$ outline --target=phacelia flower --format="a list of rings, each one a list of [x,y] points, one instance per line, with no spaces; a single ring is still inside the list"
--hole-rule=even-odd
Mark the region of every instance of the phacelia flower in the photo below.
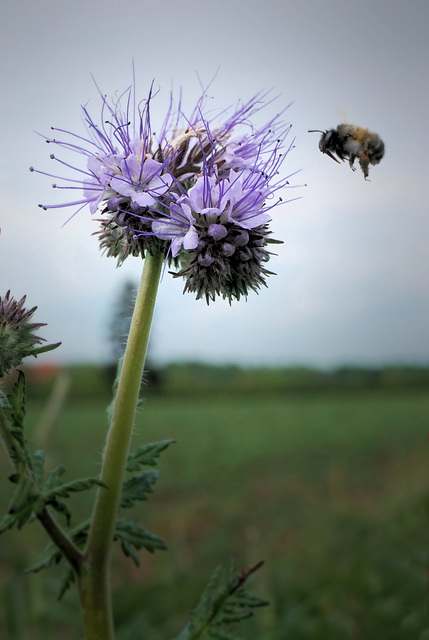
[[[197,299],[205,297],[206,301],[215,300],[217,294],[230,301],[247,295],[249,289],[256,290],[265,283],[264,277],[271,273],[263,266],[269,259],[268,244],[276,242],[269,237],[268,221],[272,218],[263,208],[264,200],[268,196],[267,177],[246,171],[240,172],[231,171],[228,178],[219,179],[216,175],[199,177],[192,188],[170,205],[170,214],[166,219],[152,222],[153,233],[162,238],[172,238],[171,250],[173,257],[181,256],[181,268],[174,276],[185,278],[185,291],[195,292]],[[185,252],[180,253],[182,245]]]
[[[90,115],[87,107],[82,107],[88,131],[85,137],[59,129],[60,138],[48,138],[47,142],[69,152],[84,156],[86,167],[73,166],[51,154],[53,160],[77,171],[76,180],[64,176],[65,183],[54,183],[55,188],[80,190],[82,197],[62,205],[39,205],[46,209],[63,206],[88,207],[101,224],[98,234],[101,249],[121,262],[130,255],[144,257],[147,250],[151,253],[162,251],[178,270],[174,275],[185,277],[185,291],[192,291],[209,301],[220,295],[230,301],[247,295],[249,289],[257,290],[270,272],[264,266],[271,256],[266,246],[273,242],[268,226],[271,219],[271,210],[283,201],[276,192],[289,186],[288,177],[280,177],[280,170],[291,145],[285,144],[291,126],[282,122],[280,113],[261,126],[255,126],[252,121],[260,118],[260,111],[272,102],[268,93],[260,93],[234,109],[207,113],[205,91],[190,114],[183,114],[181,99],[175,108],[172,93],[166,115],[156,135],[152,131],[151,112],[154,95],[152,86],[147,100],[136,104],[134,85],[110,103],[100,91],[102,105],[99,125]]]
[[[22,360],[26,357],[31,355],[36,356],[41,353],[51,350],[59,346],[61,343],[36,347],[46,340],[33,333],[46,323],[31,323],[30,320],[37,308],[36,306],[29,310],[25,310],[24,305],[26,299],[25,295],[19,302],[10,296],[9,290],[4,297],[0,297],[0,378],[4,377],[12,370],[21,364]]]

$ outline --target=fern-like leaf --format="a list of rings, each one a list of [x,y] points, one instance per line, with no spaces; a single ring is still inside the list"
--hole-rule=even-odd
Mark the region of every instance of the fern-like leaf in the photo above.
[[[67,523],[70,524],[71,516],[71,512],[63,500],[67,498],[73,493],[91,489],[95,486],[101,486],[107,488],[107,485],[97,478],[90,477],[75,480],[65,483],[62,482],[62,477],[66,470],[63,465],[59,465],[45,475],[44,468],[45,455],[43,451],[37,451],[33,457],[33,466],[35,478],[38,485],[43,506],[50,506],[58,513],[62,514],[66,519]]]
[[[15,463],[27,465],[30,468],[30,461],[25,438],[24,431],[25,403],[25,395],[26,387],[25,376],[23,372],[19,370],[17,380],[5,401],[3,393],[2,407],[8,422],[7,424],[11,445],[11,452],[12,458]]]
[[[126,470],[130,472],[139,471],[141,466],[157,466],[157,459],[164,450],[171,444],[176,441],[171,439],[140,446],[136,452],[128,455]]]
[[[38,501],[39,495],[35,489],[33,481],[25,475],[14,474],[10,478],[13,482],[17,482],[17,487],[12,497],[7,514],[0,524],[0,533],[15,526],[19,529],[29,521],[33,513],[33,509]]]
[[[131,521],[124,518],[118,518],[115,529],[114,535],[114,539],[121,542],[122,549],[125,555],[132,558],[138,567],[140,563],[137,551],[144,547],[147,550],[152,553],[157,549],[165,550],[167,547],[164,541],[156,535],[151,533],[141,526],[135,521]]]
[[[53,542],[49,542],[40,555],[39,560],[36,564],[26,569],[25,573],[33,572],[37,572],[43,569],[48,568],[60,562],[63,558],[63,554]],[[86,542],[89,530],[90,520],[88,519],[67,532],[69,537],[78,548],[83,548]]]
[[[148,494],[153,492],[152,486],[157,480],[159,476],[159,472],[155,470],[147,470],[139,474],[134,475],[123,483],[121,500],[120,505],[121,508],[129,508],[133,506],[135,501],[143,501],[148,499]]]
[[[215,638],[219,640],[242,640],[230,626],[253,615],[255,608],[268,605],[267,601],[249,593],[245,590],[244,585],[248,578],[264,564],[263,560],[251,567],[243,570],[239,573],[236,572],[236,561],[233,555],[225,567],[219,566],[215,570],[197,606],[191,614],[189,622],[183,631],[175,640],[203,640],[203,638]]]

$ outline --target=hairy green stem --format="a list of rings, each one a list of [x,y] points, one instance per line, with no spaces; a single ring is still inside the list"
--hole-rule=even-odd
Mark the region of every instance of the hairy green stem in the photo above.
[[[163,260],[163,255],[160,253],[153,256],[147,254],[134,310],[113,410],[112,418],[104,455],[101,479],[110,489],[99,488],[85,552],[86,559],[78,580],[86,640],[112,640],[114,636],[111,605],[109,571],[111,550],[123,479],[134,422],[141,380]]]

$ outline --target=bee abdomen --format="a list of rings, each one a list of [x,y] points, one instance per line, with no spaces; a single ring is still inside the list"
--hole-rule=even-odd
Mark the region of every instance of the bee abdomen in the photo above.
[[[370,145],[367,150],[367,154],[369,158],[371,164],[378,164],[384,156],[385,148],[384,144],[377,134],[373,134],[375,138]]]

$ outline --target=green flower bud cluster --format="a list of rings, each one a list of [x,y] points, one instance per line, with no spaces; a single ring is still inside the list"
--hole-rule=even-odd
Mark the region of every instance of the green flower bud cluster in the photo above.
[[[29,321],[38,307],[27,310],[23,307],[27,296],[23,297],[18,301],[13,298],[8,291],[4,297],[0,296],[0,378],[5,376],[16,367],[19,366],[24,358],[31,355],[36,357],[40,353],[52,350],[62,343],[51,344],[53,345],[37,346],[46,340],[34,334],[35,331],[47,323],[33,323]]]

